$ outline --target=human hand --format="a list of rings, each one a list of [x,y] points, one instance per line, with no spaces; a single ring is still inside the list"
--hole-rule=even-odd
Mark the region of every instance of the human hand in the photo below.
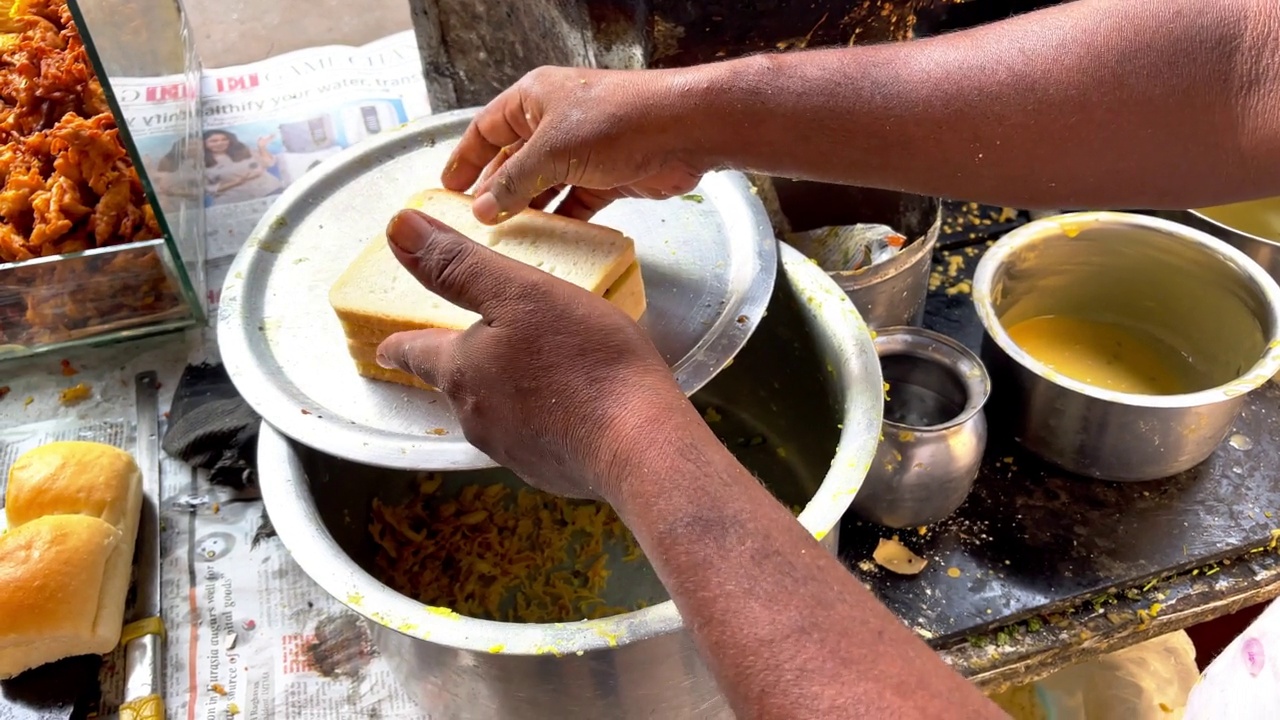
[[[378,347],[379,365],[412,373],[444,392],[470,443],[535,487],[564,496],[614,501],[626,478],[630,454],[661,447],[666,433],[681,433],[700,418],[675,381],[671,371],[640,327],[606,300],[533,267],[494,252],[419,212],[408,210],[397,214],[386,230],[394,255],[426,288],[457,305],[481,314],[482,319],[465,331],[431,329],[393,334]]]
[[[265,152],[272,141],[274,140],[275,136],[273,133],[272,135],[262,136],[258,139],[258,146],[259,150]]]
[[[687,119],[678,111],[694,102],[676,71],[616,71],[575,68],[542,67],[531,72],[488,104],[473,120],[446,166],[442,181],[446,188],[464,192],[479,180],[473,211],[480,221],[493,224],[530,206],[543,207],[566,185],[573,187],[556,212],[585,220],[614,200],[623,197],[665,198],[690,192],[708,167],[698,158]]]

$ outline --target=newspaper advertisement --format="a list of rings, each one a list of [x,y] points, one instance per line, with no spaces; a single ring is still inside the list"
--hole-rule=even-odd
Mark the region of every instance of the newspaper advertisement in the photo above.
[[[207,281],[210,305],[215,307],[227,266],[276,197],[315,166],[361,140],[430,113],[416,41],[409,30],[360,47],[324,47],[304,49],[254,64],[205,70],[201,77],[202,153],[203,176],[195,179],[205,200]],[[166,170],[180,163],[174,127],[182,121],[181,77],[166,83],[154,77],[134,80],[117,79],[112,82],[149,176],[161,184],[173,176]]]
[[[163,620],[166,626],[166,716],[180,720],[377,718],[413,720],[428,719],[429,712],[413,702],[372,645],[366,624],[308,578],[271,530],[256,489],[235,490],[206,483],[202,475],[177,460],[163,458],[161,507]],[[200,179],[207,215],[208,285],[213,307],[229,262],[276,196],[321,162],[360,140],[430,112],[413,33],[404,32],[361,47],[328,47],[303,50],[249,65],[204,71],[202,92],[204,177]],[[0,459],[50,440],[67,437],[94,437],[129,446],[134,425],[131,395],[133,372],[156,369],[161,379],[161,409],[167,409],[185,364],[217,353],[206,331],[204,348],[192,348],[175,336],[101,350],[71,356],[81,375],[103,391],[94,404],[70,411],[51,399],[68,380],[55,371],[28,372],[10,382],[16,401],[1,408]],[[162,171],[183,104],[161,92],[147,92],[157,79],[138,80],[132,93],[127,80],[113,83],[145,163]],[[104,663],[101,717],[113,717],[118,705],[122,660],[115,656]]]

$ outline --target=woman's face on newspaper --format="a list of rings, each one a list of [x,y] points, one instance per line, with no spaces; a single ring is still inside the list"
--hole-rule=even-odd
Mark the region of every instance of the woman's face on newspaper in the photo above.
[[[224,134],[216,133],[209,136],[205,139],[205,146],[208,151],[215,153],[223,153],[227,151],[231,140]]]

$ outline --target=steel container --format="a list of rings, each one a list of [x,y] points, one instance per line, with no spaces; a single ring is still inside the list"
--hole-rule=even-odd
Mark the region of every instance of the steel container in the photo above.
[[[1174,213],[1167,216],[1195,228],[1199,229],[1227,242],[1243,252],[1269,272],[1273,278],[1280,280],[1280,196],[1229,205]]]
[[[1106,480],[1133,481],[1163,478],[1186,470],[1205,460],[1220,444],[1240,411],[1245,395],[1266,382],[1280,367],[1280,286],[1242,251],[1204,233],[1166,219],[1125,213],[1085,212],[1038,220],[1013,231],[989,249],[977,267],[972,295],[985,335],[981,356],[994,380],[991,418],[999,417],[1022,445],[1041,457],[1071,472]],[[1198,362],[1206,386],[1184,394],[1138,395],[1099,388],[1058,374],[1018,346],[1006,331],[1017,322],[1045,315],[1072,316],[1135,326]]]
[[[922,322],[928,290],[933,251],[940,235],[942,204],[937,198],[885,190],[774,178],[772,184],[779,206],[791,231],[802,231],[825,227],[866,223],[883,224],[891,227],[909,239],[909,244],[890,260],[856,271],[830,272],[831,276],[850,297],[869,326],[874,329],[895,326],[918,326]]]
[[[964,503],[978,473],[987,441],[987,425],[983,408],[990,392],[990,380],[978,356],[953,339],[922,328],[897,327],[878,330],[874,341],[879,356],[886,394],[881,441],[864,485],[852,503],[851,511],[865,519],[898,529],[930,525],[947,517]]]
[[[371,575],[375,546],[367,530],[373,498],[392,503],[406,499],[418,474],[358,465],[293,442],[264,423],[259,442],[258,461],[263,497],[276,531],[301,567],[324,589],[367,620],[378,648],[403,684],[432,716],[455,718],[655,718],[732,717],[698,654],[672,601],[601,620],[559,624],[514,624],[475,619],[428,607],[392,590]],[[779,278],[765,319],[736,360],[693,398],[719,436],[786,504],[803,506],[797,520],[831,551],[835,550],[839,520],[859,489],[875,451],[882,413],[881,374],[869,331],[847,297],[826,274],[791,248],[782,246]],[[653,591],[655,580],[630,572],[635,587],[622,587],[613,576],[608,591],[637,597]]]

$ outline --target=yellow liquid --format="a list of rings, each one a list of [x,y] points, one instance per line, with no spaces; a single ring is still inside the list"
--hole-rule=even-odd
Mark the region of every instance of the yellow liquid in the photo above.
[[[1233,229],[1270,241],[1280,242],[1280,197],[1276,197],[1202,209],[1197,211],[1215,221]]]
[[[1011,339],[1027,353],[1061,375],[1096,387],[1132,394],[1167,395],[1194,391],[1193,380],[1197,373],[1187,357],[1151,335],[1122,325],[1067,316],[1040,316],[1020,322],[1007,329]]]

